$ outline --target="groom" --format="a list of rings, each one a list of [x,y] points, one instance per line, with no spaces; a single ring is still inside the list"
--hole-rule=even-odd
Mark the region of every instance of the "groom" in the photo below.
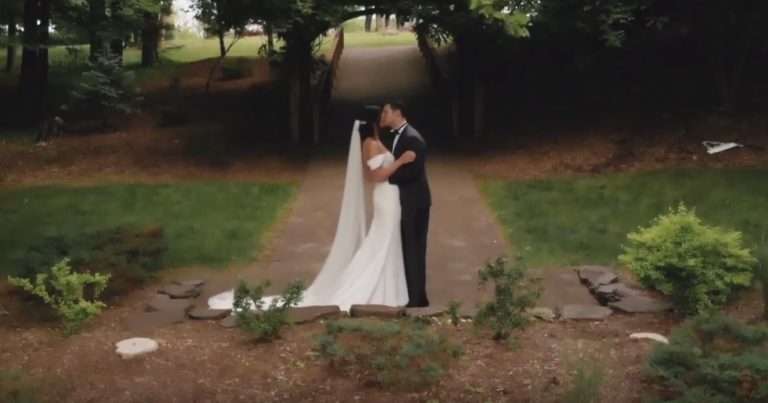
[[[388,102],[382,108],[379,125],[392,131],[387,140],[391,141],[388,146],[396,159],[409,150],[416,154],[416,159],[413,163],[402,166],[389,177],[389,183],[398,186],[400,191],[402,248],[409,298],[408,307],[427,307],[429,303],[426,293],[426,258],[427,238],[431,200],[431,196],[425,168],[426,150],[426,143],[417,130],[408,124],[402,103],[397,102]]]

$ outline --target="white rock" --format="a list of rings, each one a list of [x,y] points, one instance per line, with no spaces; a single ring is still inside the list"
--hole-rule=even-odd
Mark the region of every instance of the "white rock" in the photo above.
[[[646,332],[642,332],[640,333],[635,333],[630,335],[630,339],[636,340],[643,339],[649,339],[657,341],[666,344],[670,344],[667,338],[659,334]]]
[[[117,348],[116,353],[122,356],[123,359],[129,359],[141,355],[152,352],[157,350],[159,346],[157,342],[151,339],[145,338],[130,338],[116,343]]]

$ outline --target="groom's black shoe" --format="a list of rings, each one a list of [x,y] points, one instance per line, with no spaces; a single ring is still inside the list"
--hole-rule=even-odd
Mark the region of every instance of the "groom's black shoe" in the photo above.
[[[408,302],[405,307],[408,308],[418,308],[427,307],[429,306],[429,302],[428,301],[420,304],[416,303]]]

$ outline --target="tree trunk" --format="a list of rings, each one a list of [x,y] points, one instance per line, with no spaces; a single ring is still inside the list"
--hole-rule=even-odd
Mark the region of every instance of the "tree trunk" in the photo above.
[[[154,66],[157,59],[157,50],[159,39],[159,29],[157,21],[154,14],[150,12],[145,12],[143,16],[143,24],[141,32],[142,48],[142,62],[141,60],[142,67],[150,67]]]
[[[475,111],[475,93],[476,89],[475,82],[477,73],[476,68],[477,61],[473,55],[473,44],[465,38],[458,36],[455,38],[456,52],[456,93],[458,105],[458,122],[460,135],[464,137],[469,137],[473,136],[475,129],[474,117]]]
[[[45,99],[45,94],[47,90],[49,67],[48,53],[49,39],[49,31],[51,19],[51,6],[52,0],[40,0],[40,13],[39,38],[40,46],[38,50],[38,71],[39,83],[38,85],[41,92],[41,99]]]
[[[38,93],[37,89],[39,65],[38,61],[39,56],[38,47],[39,42],[37,21],[39,14],[39,0],[25,0],[24,5],[24,22],[23,45],[21,71],[19,83],[24,99],[28,101],[32,101],[36,99]]]
[[[365,17],[365,32],[371,32],[372,24],[372,15],[368,14]]]
[[[274,32],[273,27],[271,23],[265,23],[264,28],[265,26],[265,32],[267,36],[267,49],[268,55],[272,55],[274,52]]]
[[[386,14],[385,16],[384,23],[384,27],[385,29],[389,29],[390,21],[391,14]]]
[[[106,11],[105,0],[89,0],[89,22],[90,44],[90,59],[93,61],[97,59],[99,55],[104,54],[106,44],[104,38],[103,32],[106,18]]]
[[[217,33],[219,41],[220,53],[220,57],[224,58],[226,54],[226,50],[224,38],[225,32],[223,29],[219,29]]]
[[[124,43],[124,38],[117,36],[112,36],[109,41],[109,54],[117,58],[119,65],[122,65],[123,61]],[[113,23],[120,24],[124,21],[119,20],[122,6],[120,0],[110,0],[109,9]]]
[[[289,40],[288,48],[291,71],[290,85],[291,141],[295,144],[311,144],[313,140],[313,124],[314,126],[311,85],[312,59],[312,42],[308,41],[301,35],[297,35]]]
[[[382,29],[383,23],[382,19],[384,18],[379,14],[378,13],[375,17],[375,30],[376,32],[380,32]]]
[[[15,62],[16,48],[14,43],[16,36],[17,27],[16,26],[16,16],[11,13],[8,17],[8,35],[9,43],[7,47],[6,68],[6,72],[10,73],[13,69]]]

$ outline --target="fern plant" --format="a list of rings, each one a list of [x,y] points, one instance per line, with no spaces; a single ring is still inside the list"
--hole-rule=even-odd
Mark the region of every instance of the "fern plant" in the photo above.
[[[98,315],[106,305],[97,299],[107,286],[109,279],[109,275],[85,273],[73,273],[69,263],[69,259],[66,258],[51,268],[50,273],[41,273],[36,276],[33,283],[29,279],[10,277],[8,279],[9,284],[19,287],[40,298],[54,309],[61,319],[67,336],[80,332],[86,322]],[[92,300],[86,299],[84,295],[87,289],[92,296]]]

